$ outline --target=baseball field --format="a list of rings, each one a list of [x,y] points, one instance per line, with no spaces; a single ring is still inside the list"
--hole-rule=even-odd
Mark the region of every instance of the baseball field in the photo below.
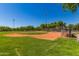
[[[52,36],[50,40],[49,37],[51,36],[47,36],[46,38],[41,37],[41,35],[47,35],[48,32],[42,32],[44,31],[40,32],[0,32],[0,56],[66,56],[71,55],[69,56],[74,55],[79,55],[79,48],[78,50],[79,46],[79,42],[76,41],[75,38],[67,38],[57,37],[59,38],[56,37],[56,38]],[[37,35],[38,35],[42,38],[36,37],[34,37]],[[51,32],[55,34],[55,37],[57,33],[56,34],[53,32]],[[32,35],[36,35],[34,36]]]

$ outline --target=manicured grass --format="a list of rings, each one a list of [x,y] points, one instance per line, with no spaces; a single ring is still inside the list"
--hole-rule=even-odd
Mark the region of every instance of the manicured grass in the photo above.
[[[25,32],[20,32],[18,33],[25,34],[31,34],[29,35],[34,34],[32,35],[41,34],[45,34],[49,32],[46,31],[29,31]]]
[[[65,56],[69,55],[67,56],[74,55],[79,55],[79,42],[78,42],[74,39],[67,39],[69,38],[65,39],[61,38],[57,40],[53,41],[46,40],[38,39],[27,37],[19,37],[21,38],[15,37],[16,38],[12,37],[0,37],[0,55],[15,56],[19,55],[24,56],[54,56],[67,55]]]
[[[4,55],[2,56],[19,56],[17,55],[26,56],[77,56],[78,55],[79,57],[79,42],[77,41],[73,38],[60,38],[57,40],[53,41],[47,40],[37,39],[29,37],[7,37],[1,36],[3,34],[8,34],[13,32],[0,32],[0,33],[0,56]]]
[[[8,32],[4,31],[6,32],[0,32],[0,35],[6,34],[15,33],[27,34],[34,34],[32,35],[41,34],[45,34],[49,32],[45,31],[6,31]]]

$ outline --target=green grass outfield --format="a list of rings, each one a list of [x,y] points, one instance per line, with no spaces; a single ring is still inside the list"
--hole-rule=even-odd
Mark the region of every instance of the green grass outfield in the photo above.
[[[78,43],[75,39],[71,38],[64,38],[66,39],[62,38],[57,39],[59,40],[51,41],[47,40],[37,39],[29,37],[6,37],[0,36],[0,56],[72,56],[70,55],[77,56],[78,55],[79,57],[79,41]],[[1,32],[0,34],[4,34],[9,32]]]
[[[45,34],[49,32],[46,31],[3,31],[5,32],[0,32],[0,35],[3,34],[1,35],[5,34],[16,33],[27,34],[31,34],[29,35],[34,34],[32,35],[41,34]]]

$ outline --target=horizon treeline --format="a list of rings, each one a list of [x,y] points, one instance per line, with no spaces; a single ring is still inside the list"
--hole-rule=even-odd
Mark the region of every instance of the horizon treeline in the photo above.
[[[79,23],[73,24],[68,24],[62,21],[57,21],[55,22],[54,22],[46,24],[42,24],[36,27],[32,26],[23,26],[14,28],[6,26],[0,26],[0,31],[61,31],[63,29],[64,30],[68,30],[69,29],[79,31]]]

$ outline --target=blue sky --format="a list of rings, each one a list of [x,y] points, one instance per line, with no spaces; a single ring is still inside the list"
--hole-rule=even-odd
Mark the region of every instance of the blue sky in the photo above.
[[[8,26],[12,27],[13,25],[13,21],[11,20],[15,19],[15,25],[16,27],[21,26],[26,26],[30,25],[37,26],[43,23],[50,23],[56,21],[61,20],[69,24],[70,22],[70,24],[73,23],[78,23],[79,21],[79,11],[77,11],[73,14],[72,12],[68,11],[69,12],[64,12],[62,9],[62,5],[61,4],[57,4],[51,3],[52,4],[48,3],[36,3],[38,4],[34,3],[24,3],[26,4],[18,3],[13,4],[15,3],[5,3],[7,4],[3,3],[5,4],[1,3],[3,4],[0,3],[0,25],[4,26]]]

